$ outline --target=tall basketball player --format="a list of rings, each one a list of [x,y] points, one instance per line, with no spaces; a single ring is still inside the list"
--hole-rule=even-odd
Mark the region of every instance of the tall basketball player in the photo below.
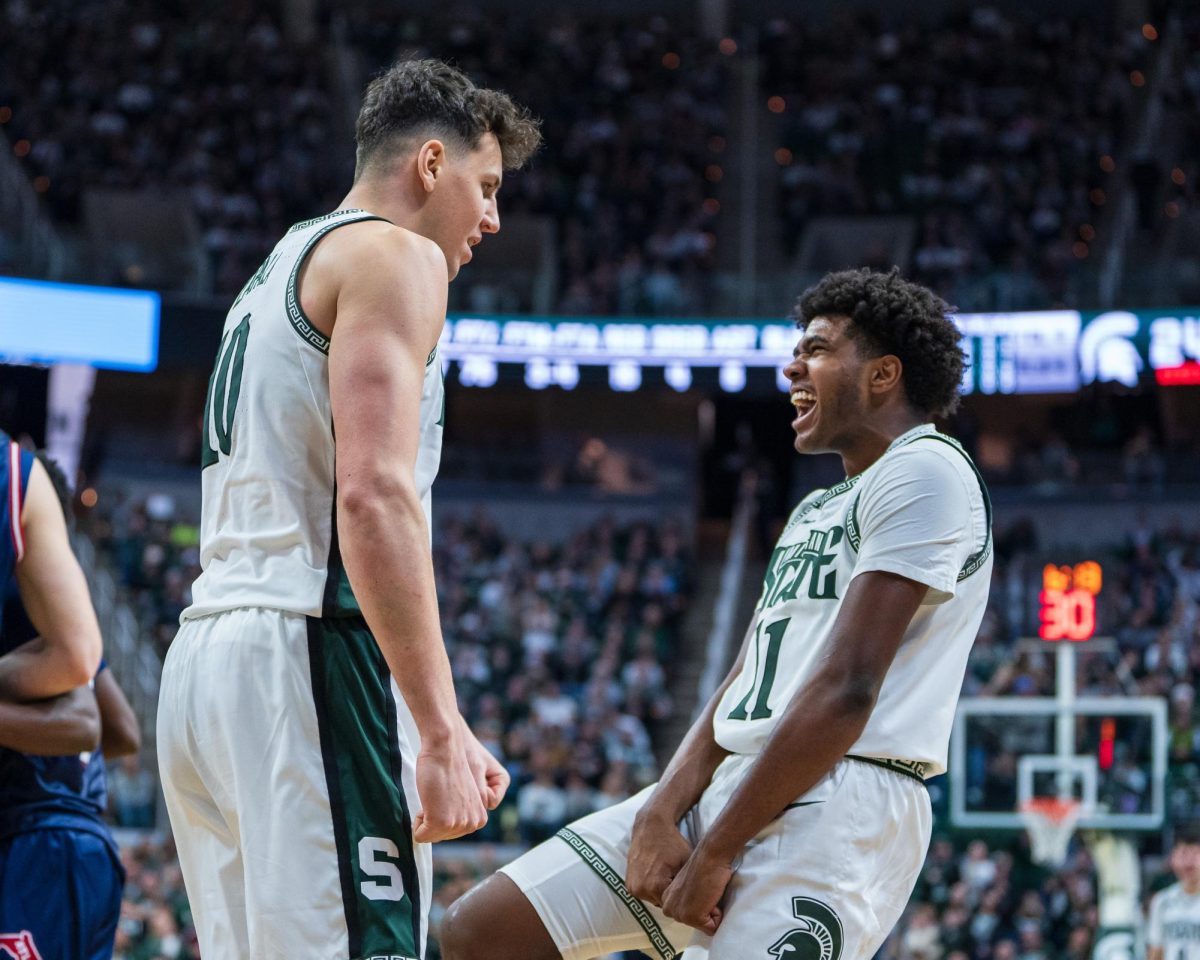
[[[970,648],[985,609],[991,568],[990,506],[982,481],[963,449],[927,421],[956,405],[964,358],[946,303],[897,275],[862,270],[832,274],[802,296],[797,309],[801,337],[785,373],[792,384],[794,446],[800,453],[839,453],[847,479],[806,496],[794,510],[771,556],[760,599],[738,661],[678,750],[659,783],[617,806],[584,818],[505,868],[450,908],[440,938],[446,960],[582,960],[613,951],[637,949],[658,957],[721,958],[817,957],[823,960],[869,960],[901,914],[922,865],[932,825],[924,778],[944,771],[951,726]]]
[[[205,409],[202,471],[201,573],[164,667],[158,723],[164,790],[203,954],[216,957],[297,958],[422,957],[430,895],[430,843],[466,834],[481,827],[507,787],[507,775],[464,727],[439,626],[430,545],[430,489],[440,458],[444,398],[438,344],[445,318],[447,287],[484,236],[500,230],[497,197],[504,171],[522,165],[540,143],[537,123],[503,93],[477,87],[461,73],[437,61],[401,62],[369,84],[358,119],[355,183],[338,210],[292,226],[241,291],[228,314]]]

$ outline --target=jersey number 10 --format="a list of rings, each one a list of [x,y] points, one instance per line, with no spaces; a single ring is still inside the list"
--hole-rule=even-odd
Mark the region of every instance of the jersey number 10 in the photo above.
[[[244,361],[248,340],[251,316],[248,312],[236,327],[223,336],[216,365],[209,382],[204,411],[201,468],[206,468],[218,462],[219,454],[230,455],[233,422],[240,393]],[[215,426],[216,448],[212,445]]]

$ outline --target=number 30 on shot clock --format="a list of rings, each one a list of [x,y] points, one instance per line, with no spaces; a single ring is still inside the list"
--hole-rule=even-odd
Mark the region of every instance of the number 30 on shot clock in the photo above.
[[[1040,594],[1040,613],[1039,636],[1048,641],[1066,640],[1080,642],[1090,639],[1096,632],[1096,597],[1102,586],[1102,572],[1100,564],[1094,561],[1085,561],[1072,567],[1049,564],[1043,569],[1043,588]]]

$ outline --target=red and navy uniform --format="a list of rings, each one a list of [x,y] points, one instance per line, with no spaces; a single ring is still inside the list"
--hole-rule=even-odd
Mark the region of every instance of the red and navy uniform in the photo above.
[[[101,818],[107,802],[104,767],[100,752],[62,757],[30,756],[0,747],[0,960],[110,960],[125,879],[114,840]],[[0,448],[8,451],[0,481],[0,490],[7,493],[0,519],[5,534],[0,550],[0,567],[9,595],[0,615],[0,657],[37,635],[19,601],[12,572],[24,549],[19,517],[33,459],[0,433]]]

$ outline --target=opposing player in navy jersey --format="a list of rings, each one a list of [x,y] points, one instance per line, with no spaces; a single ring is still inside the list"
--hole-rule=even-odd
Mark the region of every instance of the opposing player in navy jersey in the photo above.
[[[99,819],[104,805],[103,767],[93,752],[99,735],[94,697],[86,688],[100,663],[100,635],[83,575],[71,551],[62,507],[47,469],[0,433],[0,584],[15,578],[28,619],[0,612],[0,743],[11,749],[0,749],[0,956],[29,960],[93,960],[110,956],[121,889],[121,871],[114,844]],[[10,748],[45,754],[87,748],[67,757],[32,756]],[[96,915],[112,916],[107,930],[97,928]]]
[[[70,547],[63,511],[49,474],[30,452],[21,450],[6,433],[0,432],[0,565],[0,584],[6,584],[15,573],[23,603],[37,632],[37,638],[0,659],[0,701],[23,702],[53,697],[91,683],[101,658],[101,637],[83,573]]]

